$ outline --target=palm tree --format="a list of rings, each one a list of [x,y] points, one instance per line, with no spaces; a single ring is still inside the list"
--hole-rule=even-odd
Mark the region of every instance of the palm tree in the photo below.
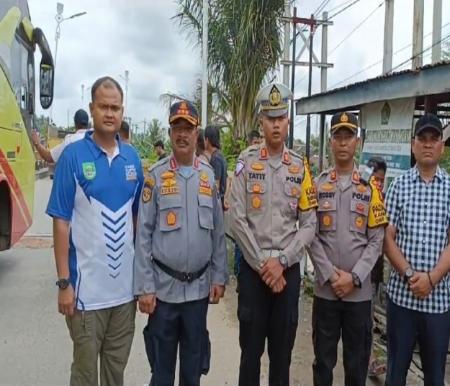
[[[257,126],[257,117],[255,107],[255,97],[262,84],[273,74],[281,53],[281,37],[282,17],[284,12],[286,0],[209,0],[209,20],[208,51],[209,83],[212,87],[219,102],[219,109],[225,117],[228,111],[231,116],[230,128],[233,133],[234,138],[242,138],[251,130]],[[186,28],[197,44],[201,47],[202,35],[202,0],[178,0],[180,12],[174,17],[180,21],[181,26]]]

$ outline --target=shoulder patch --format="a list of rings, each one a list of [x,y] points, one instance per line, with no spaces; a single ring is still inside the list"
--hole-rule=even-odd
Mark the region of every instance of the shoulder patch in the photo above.
[[[242,171],[244,169],[245,165],[243,160],[238,160],[237,164],[236,165],[235,172],[235,176],[239,176],[239,175]]]

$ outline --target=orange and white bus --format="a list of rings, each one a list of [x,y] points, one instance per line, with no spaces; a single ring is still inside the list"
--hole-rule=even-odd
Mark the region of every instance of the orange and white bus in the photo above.
[[[30,138],[35,108],[35,64],[34,55],[36,46],[40,48],[41,58],[39,73],[40,104],[45,109],[50,107],[53,97],[54,67],[52,55],[43,32],[38,28],[33,28],[30,18],[27,0],[0,0],[0,7],[0,250],[8,249],[22,236],[32,223],[35,177],[35,156]]]

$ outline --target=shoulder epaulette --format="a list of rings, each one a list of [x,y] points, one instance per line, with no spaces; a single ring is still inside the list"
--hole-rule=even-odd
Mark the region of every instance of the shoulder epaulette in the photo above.
[[[199,160],[202,166],[204,166],[212,170],[213,170],[211,165],[209,164],[210,163],[204,160],[199,158]]]
[[[148,168],[148,172],[151,172],[158,167],[161,166],[166,163],[169,162],[169,157],[167,157],[160,160],[158,161],[152,165]]]
[[[290,155],[293,157],[303,161],[303,157],[291,149],[288,149]]]

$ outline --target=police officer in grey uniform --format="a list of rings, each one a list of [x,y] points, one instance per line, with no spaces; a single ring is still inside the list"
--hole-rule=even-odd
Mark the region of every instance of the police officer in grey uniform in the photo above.
[[[300,156],[285,147],[288,125],[288,101],[292,96],[290,90],[281,84],[269,84],[260,90],[257,97],[260,113],[260,124],[265,135],[265,142],[248,148],[240,155],[233,180],[230,203],[231,211],[231,228],[244,257],[240,263],[238,278],[239,291],[238,300],[239,336],[241,351],[239,386],[256,386],[260,384],[260,361],[267,338],[270,363],[269,374],[269,385],[289,386],[289,370],[298,321],[298,304],[300,284],[299,260],[303,248],[311,242],[314,236],[316,221],[315,209],[316,198],[308,168]]]
[[[177,349],[180,353],[180,386],[199,386],[203,362],[205,358],[206,320],[208,303],[218,303],[223,294],[228,278],[225,241],[222,210],[214,178],[214,173],[210,166],[194,156],[198,132],[198,115],[194,106],[188,101],[181,101],[171,105],[169,120],[173,154],[158,162],[151,168],[143,186],[137,224],[134,288],[138,298],[140,311],[149,314],[148,323],[144,331],[144,336],[148,358],[152,369],[151,386],[173,386]]]
[[[371,283],[371,271],[381,252],[385,225],[387,221],[381,195],[374,182],[373,177],[367,181],[362,180],[353,159],[358,143],[358,123],[355,115],[343,112],[334,115],[331,122],[331,135],[330,144],[336,166],[317,177],[316,186],[318,194],[317,231],[309,252],[315,267],[315,280],[312,322],[315,359],[313,366],[313,376],[314,386],[331,386],[333,382],[333,370],[336,364],[338,343],[342,335],[345,380],[345,386],[365,386],[371,347],[372,322],[371,311],[372,288]]]

